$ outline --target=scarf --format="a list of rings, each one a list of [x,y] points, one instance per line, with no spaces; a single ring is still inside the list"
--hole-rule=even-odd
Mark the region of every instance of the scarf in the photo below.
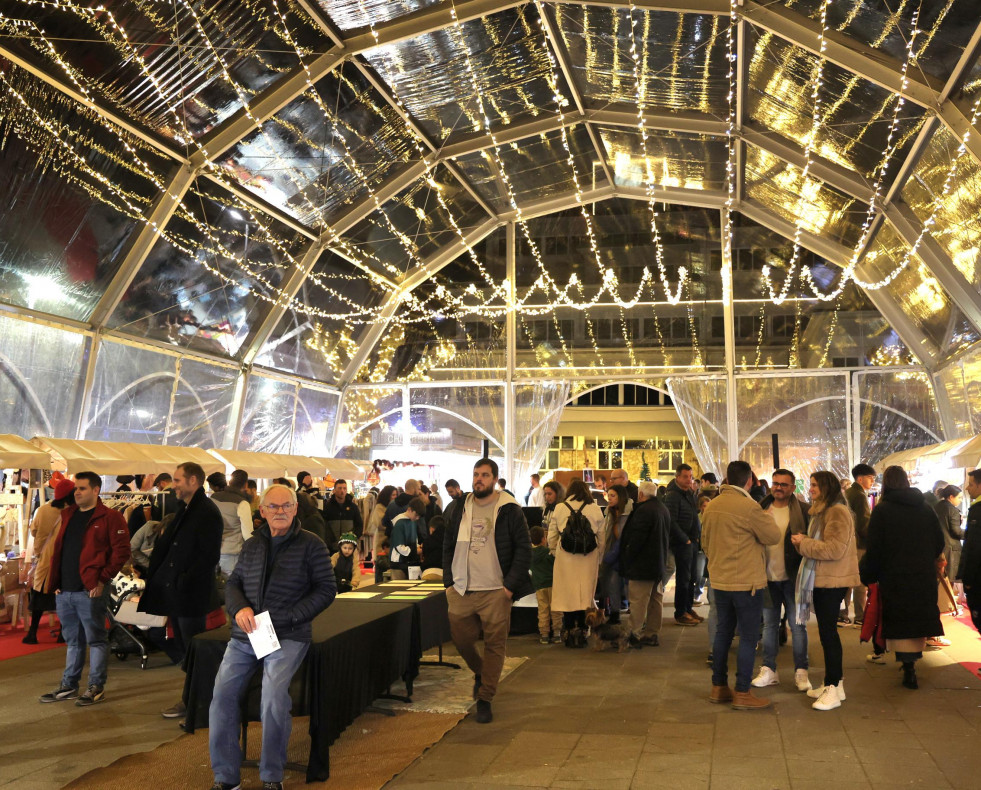
[[[813,604],[813,594],[816,572],[816,558],[803,557],[797,576],[795,591],[796,605],[796,619],[798,625],[806,625],[809,619]],[[808,531],[808,537],[820,541],[823,524],[823,510],[817,514],[813,514],[813,508]]]

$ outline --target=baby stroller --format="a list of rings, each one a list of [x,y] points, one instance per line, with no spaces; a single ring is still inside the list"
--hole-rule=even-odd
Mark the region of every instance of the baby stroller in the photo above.
[[[107,611],[111,627],[108,635],[109,649],[119,660],[124,661],[132,654],[141,656],[141,669],[146,670],[148,658],[148,643],[142,633],[153,627],[163,627],[166,623],[166,617],[151,615],[137,611],[139,596],[145,586],[145,582],[138,577],[120,572],[112,581],[108,588]]]

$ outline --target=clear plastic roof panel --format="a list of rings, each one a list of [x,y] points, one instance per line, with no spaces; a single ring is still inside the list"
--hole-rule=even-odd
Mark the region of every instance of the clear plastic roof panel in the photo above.
[[[578,179],[581,190],[603,187],[607,182],[595,148],[585,127],[581,124],[568,128],[566,138],[573,157],[574,167],[568,163],[569,154],[566,150],[561,131],[554,131],[460,157],[456,160],[463,174],[495,211],[502,213],[513,210],[509,198],[512,193],[519,206],[533,200],[559,195],[575,194],[574,174]],[[500,174],[502,170],[511,184],[510,192]]]
[[[440,165],[432,169],[428,178],[420,180],[374,212],[344,235],[348,250],[367,267],[391,279],[399,280],[415,266],[421,265],[430,257],[452,242],[458,240],[488,219],[488,215],[446,167]]]
[[[815,154],[871,178],[882,165],[897,96],[854,73],[825,61],[822,74],[822,86],[818,96],[821,121],[812,149]],[[815,99],[811,96],[819,57],[769,32],[759,31],[751,26],[749,40],[752,54],[748,66],[746,111],[750,120],[797,143],[803,148],[810,134]],[[897,127],[889,144],[897,148],[886,161],[888,173],[895,174],[924,118],[925,110],[907,101],[899,111]]]
[[[499,129],[519,121],[535,119],[557,111],[552,80],[553,73],[535,6],[530,3],[475,20],[454,25],[401,42],[376,48],[365,54],[367,61],[391,87],[411,115],[420,122],[424,131],[436,142],[443,142],[453,134],[485,130],[488,121],[491,129]],[[558,74],[559,91],[565,96],[570,96]]]
[[[346,62],[295,99],[231,150],[222,165],[234,179],[261,197],[309,225],[329,224],[332,217],[362,199],[368,199],[381,183],[417,154],[402,118],[377,92],[352,62]]]
[[[866,205],[809,176],[806,183],[801,170],[770,153],[752,145],[747,145],[745,160],[745,188],[747,197],[759,203],[787,221],[801,223],[802,229],[818,236],[836,241],[850,248],[855,246],[861,238],[861,226],[867,210]]]
[[[294,12],[296,5],[270,0],[249,0],[245,13],[241,2],[230,0],[204,4],[181,1],[164,6],[132,0],[118,0],[107,7],[78,3],[17,3],[15,18],[32,22],[29,27],[8,17],[1,25],[17,33],[4,42],[20,55],[54,74],[67,74],[70,82],[84,86],[94,96],[107,101],[147,127],[183,145],[193,145],[193,141],[223,121],[286,72],[299,66],[301,56],[326,46],[307,15]]]
[[[359,335],[374,321],[378,311],[392,291],[372,277],[330,251],[324,251],[297,295],[297,300],[319,312],[288,309],[256,359],[257,364],[330,384],[336,383],[357,350]]]
[[[304,239],[236,200],[215,185],[199,179],[188,192],[181,207],[153,248],[108,324],[133,335],[161,340],[177,346],[234,357],[270,309],[286,273],[300,255]]]
[[[863,261],[870,283],[880,283],[902,265],[902,269],[888,287],[888,292],[899,304],[904,312],[923,333],[932,345],[931,354],[947,349],[951,338],[951,330],[955,323],[950,297],[919,259],[909,255],[910,248],[898,235],[889,223],[885,223],[874,239]]]
[[[695,110],[723,117],[727,114],[727,91],[726,31],[728,17],[638,10],[633,12],[634,30],[640,68],[640,84],[646,109]],[[638,105],[638,85],[634,73],[635,65],[630,49],[632,38],[630,11],[626,8],[610,8],[561,3],[556,8],[562,39],[571,57],[576,80],[583,88],[584,97],[596,103]]]
[[[141,222],[171,166],[147,146],[103,121],[97,114],[71,102],[22,70],[1,72],[0,113],[2,124],[3,176],[0,197],[0,300],[34,310],[80,321],[87,320],[124,257],[126,240]]]
[[[726,166],[728,151],[726,139],[707,135],[663,132],[648,132],[646,148],[639,130],[626,127],[598,127],[598,132],[605,148],[608,161],[612,170],[616,186],[645,188],[649,182],[660,188],[679,188],[697,190],[724,190],[726,185]]]
[[[861,448],[860,458],[873,465],[893,452],[943,441],[945,437],[929,376],[923,372],[903,371],[861,371],[856,378],[860,400],[860,412],[859,416]]]
[[[316,0],[316,3],[340,30],[350,31],[393,20],[417,10],[433,5],[440,0]]]
[[[478,426],[489,435],[494,442],[503,448],[505,441],[504,406],[505,390],[502,385],[485,385],[460,387],[449,384],[445,387],[410,388],[410,400],[415,414],[416,409],[432,412],[450,412],[454,415]],[[479,442],[477,448],[479,453]]]
[[[919,2],[884,2],[880,0],[856,0],[845,3],[830,2],[827,19],[829,28],[842,33],[866,45],[882,51],[900,62],[905,61],[913,28],[913,15],[919,11],[917,27],[921,32],[916,41],[918,67],[931,76],[943,78],[949,76],[978,25],[978,8],[975,0],[923,0]],[[820,19],[821,0],[784,0],[784,5],[817,21]]]
[[[733,247],[734,338],[737,351],[736,362],[740,368],[790,368],[849,367],[903,363],[909,357],[906,347],[864,293],[853,283],[849,283],[838,296],[828,301],[819,300],[802,273],[809,272],[820,294],[829,294],[837,288],[841,277],[841,269],[802,247],[795,252],[791,241],[742,215],[734,217]],[[714,329],[721,330],[721,312],[717,310]],[[770,270],[768,278],[763,271],[767,265]]]
[[[922,223],[933,217],[936,221],[930,228],[930,233],[947,253],[968,282],[977,287],[981,286],[981,165],[969,155],[960,156],[958,152],[959,142],[942,126],[932,137],[914,172],[902,190],[902,196]],[[948,192],[944,195],[944,185],[956,160],[957,173]]]

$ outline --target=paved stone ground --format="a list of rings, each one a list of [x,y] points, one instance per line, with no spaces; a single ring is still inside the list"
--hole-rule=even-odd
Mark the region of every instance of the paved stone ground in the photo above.
[[[778,659],[782,685],[758,692],[775,703],[768,711],[741,712],[706,702],[710,687],[706,627],[678,628],[669,618],[661,631],[662,646],[621,654],[540,646],[531,635],[510,640],[509,653],[531,658],[499,687],[492,725],[477,725],[470,716],[387,786],[394,790],[488,788],[500,787],[707,790],[766,790],[770,788],[857,790],[903,787],[981,788],[981,680],[954,660],[981,660],[981,643],[976,632],[956,622],[947,628],[953,648],[928,653],[919,665],[920,690],[903,689],[897,663],[880,666],[865,663],[868,646],[859,644],[857,628],[842,629],[847,700],[839,710],[818,713],[810,708],[811,700],[794,689],[790,645],[782,649]],[[823,659],[814,623],[810,628],[811,679],[816,686],[823,678]]]

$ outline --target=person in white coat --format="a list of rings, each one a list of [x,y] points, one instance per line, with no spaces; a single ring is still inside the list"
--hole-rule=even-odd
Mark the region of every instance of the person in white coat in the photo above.
[[[555,507],[549,523],[548,546],[556,558],[553,572],[552,609],[563,613],[563,641],[567,647],[585,647],[585,610],[593,605],[604,538],[604,518],[600,507],[593,503],[589,489],[582,480],[573,480],[568,487],[566,499]],[[596,536],[596,548],[588,554],[577,554],[566,552],[561,546],[561,536],[568,524],[571,512],[581,510]]]

